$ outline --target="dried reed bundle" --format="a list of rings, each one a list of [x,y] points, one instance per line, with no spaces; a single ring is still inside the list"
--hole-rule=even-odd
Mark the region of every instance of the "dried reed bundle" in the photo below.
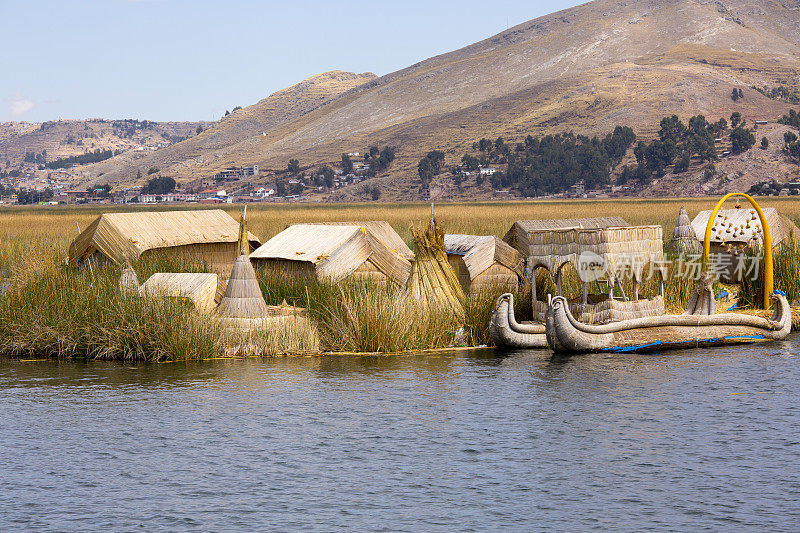
[[[465,315],[465,309],[466,297],[455,273],[448,261],[444,240],[444,230],[432,219],[424,230],[411,227],[416,250],[416,258],[413,264],[407,287],[412,298],[429,306],[449,310],[457,317],[463,319]]]

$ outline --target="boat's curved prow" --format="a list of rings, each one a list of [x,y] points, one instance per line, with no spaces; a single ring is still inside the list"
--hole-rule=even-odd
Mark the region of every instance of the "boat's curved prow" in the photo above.
[[[711,315],[667,315],[634,319],[602,325],[592,325],[579,322],[570,313],[566,300],[562,297],[554,297],[548,307],[546,318],[546,335],[549,346],[557,352],[628,351],[644,351],[744,343],[784,339],[791,331],[791,309],[784,293],[776,290],[771,297],[775,304],[775,310],[771,319],[748,315],[731,313]]]
[[[495,308],[490,318],[489,329],[490,335],[494,344],[499,347],[522,348],[544,348],[548,346],[545,334],[545,326],[541,324],[523,324],[515,321],[513,295],[509,293],[505,293],[498,298]]]

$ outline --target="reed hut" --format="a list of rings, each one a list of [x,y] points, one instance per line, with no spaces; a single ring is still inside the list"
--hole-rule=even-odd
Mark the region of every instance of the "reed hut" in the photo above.
[[[763,228],[759,217],[754,208],[738,208],[720,210],[712,227],[710,242],[710,251],[717,264],[715,268],[724,282],[737,283],[741,281],[741,276],[749,266],[742,261],[748,253],[763,247]],[[781,214],[774,208],[762,208],[769,227],[773,250],[788,242],[799,242],[800,230],[791,220]],[[699,246],[704,240],[707,226],[712,210],[706,210],[700,212],[691,222],[695,239]]]
[[[581,277],[581,297],[569,302],[571,313],[582,322],[603,323],[664,313],[663,279],[660,280],[661,294],[652,299],[640,299],[639,284],[653,272],[659,278],[662,274],[659,268],[663,263],[663,231],[661,226],[631,226],[618,216],[598,219],[573,219],[530,221],[521,221],[514,224],[504,239],[521,253],[526,261],[526,276],[532,279],[537,268],[541,267],[547,270],[554,279],[557,295],[562,296],[562,278],[564,266],[572,264]],[[531,283],[534,320],[543,319],[547,304],[537,300],[536,282]],[[633,293],[626,294],[620,281],[626,277],[632,278]],[[590,294],[590,288],[596,291]]]
[[[502,239],[520,252],[523,258],[531,257],[531,234],[552,230],[573,228],[584,229],[594,229],[614,227],[628,227],[629,225],[625,220],[619,217],[604,217],[600,218],[559,219],[539,220],[521,220],[514,223]]]
[[[444,241],[448,260],[456,274],[465,293],[475,293],[501,290],[507,292],[514,292],[518,287],[520,281],[523,277],[523,265],[522,256],[510,245],[495,236],[484,236],[453,234],[445,234]]]
[[[226,285],[219,275],[214,273],[155,273],[139,289],[139,295],[144,296],[161,296],[189,300],[198,311],[205,314],[210,313],[220,304],[226,291]]]
[[[189,210],[185,211],[116,213],[103,214],[93,221],[71,244],[69,250],[69,264],[81,265],[90,260],[99,263],[108,262],[115,265],[123,265],[127,259],[132,262],[156,252],[184,257],[190,260],[204,261],[215,270],[225,272],[236,258],[239,224],[223,210]],[[254,235],[247,233],[250,250],[256,249],[261,243]]]
[[[336,282],[347,280],[391,281],[401,286],[405,284],[410,274],[413,254],[387,222],[375,223],[359,224],[299,224],[290,226],[267,242],[251,254],[250,258],[256,269],[271,275],[289,275]]]
[[[696,238],[695,233],[686,209],[682,206],[680,209],[679,214],[673,234],[672,238],[669,244],[670,251],[676,254],[698,254],[702,251],[702,247]]]

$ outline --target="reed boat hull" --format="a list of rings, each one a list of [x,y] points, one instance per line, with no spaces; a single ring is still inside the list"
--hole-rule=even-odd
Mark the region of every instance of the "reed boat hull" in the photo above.
[[[551,349],[558,353],[604,352],[620,353],[629,352],[645,352],[738,344],[748,344],[785,339],[791,331],[791,309],[785,296],[777,290],[772,296],[775,306],[775,311],[771,319],[739,314],[697,315],[668,315],[635,319],[603,325],[590,325],[579,322],[572,317],[564,299],[560,297],[554,298],[548,308],[546,319],[546,338]]]
[[[514,313],[513,294],[507,293],[500,296],[490,318],[489,329],[491,338],[495,346],[518,349],[535,349],[547,348],[548,344],[545,333],[545,326],[541,324],[518,323],[515,319]]]

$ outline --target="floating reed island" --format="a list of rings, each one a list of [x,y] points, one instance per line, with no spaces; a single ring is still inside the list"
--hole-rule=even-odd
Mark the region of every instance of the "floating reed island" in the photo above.
[[[222,210],[101,214],[80,233],[69,248],[24,246],[0,253],[0,353],[12,356],[57,357],[162,361],[250,355],[303,355],[336,352],[402,353],[454,347],[492,345],[549,347],[546,316],[557,307],[566,311],[559,324],[599,326],[664,315],[664,310],[687,309],[695,287],[669,265],[651,280],[638,270],[632,278],[624,278],[615,266],[622,255],[646,255],[648,262],[666,260],[661,226],[632,226],[619,217],[517,221],[503,236],[448,233],[435,221],[409,228],[396,228],[383,221],[330,222],[290,224],[263,243],[247,229],[246,215],[238,222]],[[787,303],[800,299],[798,247],[790,224],[787,236],[776,250],[776,284],[787,289]],[[700,240],[690,228],[688,212],[680,213],[675,249],[695,250]],[[581,279],[581,253],[589,251],[606,264],[606,276]],[[713,293],[694,308],[731,306],[713,301]],[[746,297],[762,289],[744,284],[739,292]],[[410,248],[395,229],[409,236]]]

